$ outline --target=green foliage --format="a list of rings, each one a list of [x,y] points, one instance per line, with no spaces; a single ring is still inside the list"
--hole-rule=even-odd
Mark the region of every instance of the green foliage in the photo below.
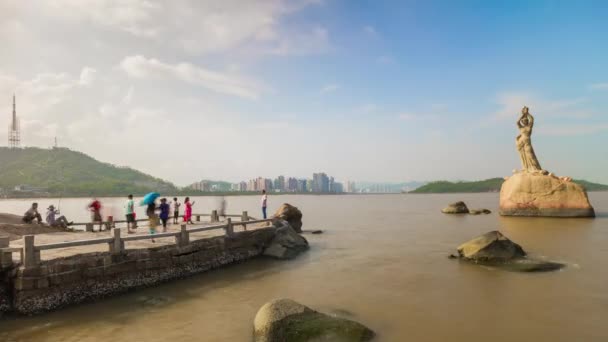
[[[432,182],[420,187],[410,193],[467,193],[490,192],[496,192],[500,191],[501,186],[504,181],[502,178],[492,178],[487,180],[466,182],[464,181],[458,182],[440,181]],[[575,180],[573,181],[584,186],[589,191],[608,191],[608,185],[599,184],[581,180]]]
[[[495,192],[500,191],[500,188],[504,180],[501,178],[486,179],[488,180],[469,182],[460,182],[438,181],[429,183],[411,192],[413,193],[464,193],[487,192]]]
[[[171,193],[177,192],[177,188],[173,184],[127,167],[120,167],[107,163],[100,162],[82,153],[63,148],[44,149],[36,148],[12,149],[0,147],[0,189],[11,190],[18,185],[25,185],[44,188],[52,195],[75,196],[103,196],[124,195],[128,193],[139,195],[152,191]]]
[[[608,185],[594,183],[584,180],[573,180],[573,182],[577,183],[583,186],[584,186],[587,191],[608,191]]]

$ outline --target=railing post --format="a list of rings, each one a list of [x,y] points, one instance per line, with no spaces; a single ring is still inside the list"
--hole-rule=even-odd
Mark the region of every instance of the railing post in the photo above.
[[[23,235],[24,255],[24,265],[26,268],[38,266],[37,265],[40,261],[40,251],[35,250],[35,244],[34,235]]]
[[[218,215],[217,210],[212,210],[211,217],[211,222],[218,222],[219,220],[219,219]]]
[[[244,211],[242,212],[241,221],[244,222],[249,221],[248,211]],[[247,230],[247,226],[246,223],[243,223],[243,229],[246,230]]]
[[[196,215],[196,221],[199,222],[200,222],[200,215]]]
[[[12,252],[0,252],[0,267],[8,267],[12,265],[13,263],[12,256]],[[0,248],[6,247],[10,247],[10,241],[8,236],[4,237],[3,235],[1,238],[0,236]]]
[[[225,230],[226,230],[226,235],[229,236],[229,237],[234,235],[234,230],[233,225],[231,221],[231,218],[227,218],[227,222]]]
[[[93,232],[93,223],[86,223],[85,230],[87,232]]]
[[[114,254],[119,254],[124,251],[124,241],[122,241],[121,236],[121,229],[119,228],[113,228],[112,230],[112,234],[114,239],[113,241],[109,243],[109,248],[111,253]]]
[[[180,233],[179,235],[176,235],[176,244],[181,247],[189,244],[189,232],[187,231],[187,227],[184,223],[180,228],[181,228]]]

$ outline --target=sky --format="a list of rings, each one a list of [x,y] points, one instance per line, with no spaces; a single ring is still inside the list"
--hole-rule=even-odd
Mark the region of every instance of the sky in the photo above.
[[[22,131],[22,145],[51,147],[56,136],[60,146],[84,152],[103,162],[129,166],[184,186],[202,179],[237,181],[258,177],[292,176],[307,177],[322,170],[339,180],[400,181],[472,180],[506,176],[520,166],[515,144],[517,115],[525,104],[535,117],[533,144],[542,167],[554,173],[608,184],[608,1],[410,1],[288,0],[241,1],[188,0],[174,1],[130,0],[68,0],[22,1],[0,0],[0,126],[9,128],[13,92],[17,97],[17,109]],[[0,141],[7,141],[7,129],[1,129]]]

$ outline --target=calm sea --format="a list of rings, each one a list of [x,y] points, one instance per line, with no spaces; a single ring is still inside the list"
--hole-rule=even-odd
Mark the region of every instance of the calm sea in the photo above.
[[[276,207],[285,201],[297,206],[304,212],[304,229],[324,229],[323,235],[307,235],[312,250],[293,261],[284,262],[262,259],[128,294],[39,316],[0,321],[0,341],[160,341],[250,341],[254,316],[258,308],[271,299],[289,297],[318,310],[344,314],[369,326],[379,334],[378,341],[608,341],[608,193],[589,193],[598,215],[596,219],[508,218],[496,215],[498,194],[312,196],[270,196],[268,205]],[[490,230],[499,230],[535,256],[565,263],[569,266],[558,272],[535,274],[512,273],[457,262],[446,258],[459,244]],[[464,200],[473,208],[490,208],[494,214],[478,216],[450,216],[439,213],[442,207],[457,200]],[[230,214],[248,210],[250,215],[259,217],[259,197],[226,197]],[[85,199],[61,199],[60,208],[69,218],[78,221],[87,219]],[[0,200],[0,211],[20,214],[26,210],[30,200]],[[195,212],[207,213],[219,206],[219,200],[211,197],[195,198]],[[103,199],[108,213],[121,216],[124,199]],[[59,200],[40,199],[41,208]]]

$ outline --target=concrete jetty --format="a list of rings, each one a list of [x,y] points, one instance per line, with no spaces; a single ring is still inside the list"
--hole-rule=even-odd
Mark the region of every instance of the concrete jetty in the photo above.
[[[140,288],[192,275],[253,258],[261,255],[274,238],[278,229],[289,224],[280,220],[252,220],[247,216],[237,215],[245,219],[233,222],[230,216],[224,222],[217,222],[218,217],[212,217],[212,222],[191,225],[171,226],[169,231],[152,236],[148,234],[126,234],[126,229],[116,228],[102,232],[60,233],[24,236],[22,240],[9,243],[8,239],[0,240],[0,313],[35,314]]]

